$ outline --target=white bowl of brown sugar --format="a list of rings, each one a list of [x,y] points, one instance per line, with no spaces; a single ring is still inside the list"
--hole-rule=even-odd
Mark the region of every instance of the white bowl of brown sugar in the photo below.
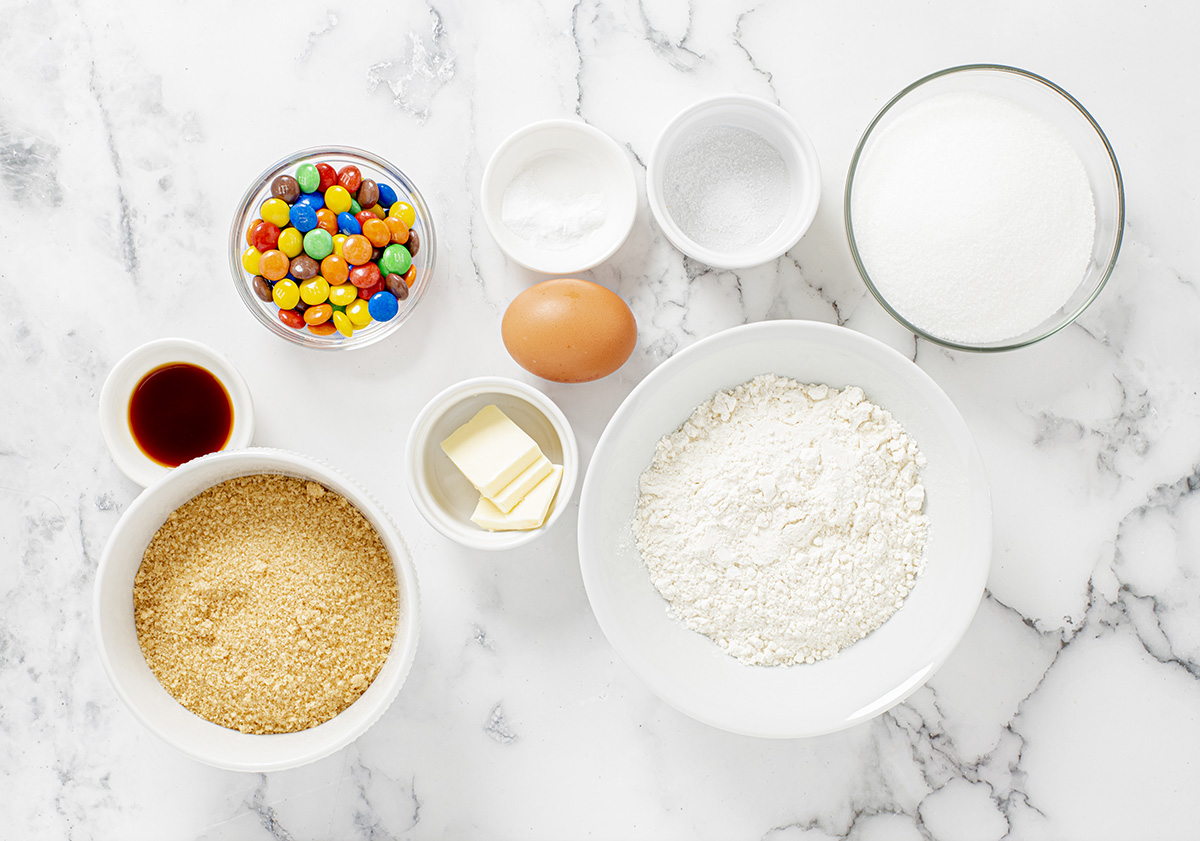
[[[231,770],[261,772],[295,767],[323,758],[355,740],[382,716],[397,695],[411,667],[419,634],[419,594],[414,566],[391,519],[369,494],[337,471],[310,457],[275,450],[252,449],[215,453],[180,466],[149,487],[124,513],[105,547],[96,575],[94,613],[101,660],[119,696],[147,728],[177,749],[204,763]]]

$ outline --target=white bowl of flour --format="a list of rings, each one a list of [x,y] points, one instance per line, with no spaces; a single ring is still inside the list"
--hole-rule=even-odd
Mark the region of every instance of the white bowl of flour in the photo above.
[[[845,328],[805,321],[774,321],[739,327],[698,342],[653,371],[619,408],[598,443],[584,482],[579,510],[579,555],[587,594],[602,629],[625,662],[664,700],[698,720],[732,732],[779,738],[812,736],[852,726],[888,710],[922,685],[950,654],[973,618],[984,588],[992,551],[990,499],[982,463],[965,422],[940,388],[911,361],[875,340]]]

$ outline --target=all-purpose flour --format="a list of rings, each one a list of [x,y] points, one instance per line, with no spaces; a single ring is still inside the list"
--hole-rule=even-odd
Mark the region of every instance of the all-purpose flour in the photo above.
[[[915,443],[890,413],[867,400],[859,387],[836,389],[763,374],[700,405],[680,428],[659,441],[654,458],[642,476],[633,527],[638,549],[655,585],[676,617],[745,663],[764,665],[785,665],[824,659],[869,634],[899,609],[921,569],[928,525],[919,471],[925,462]]]

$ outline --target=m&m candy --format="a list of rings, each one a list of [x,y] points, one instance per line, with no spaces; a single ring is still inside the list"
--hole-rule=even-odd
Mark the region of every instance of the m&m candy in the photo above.
[[[373,318],[369,310],[369,301],[360,298],[345,307],[345,311],[351,322],[355,328],[359,328],[364,327],[371,322]]]
[[[350,192],[343,186],[335,184],[326,191],[325,198],[325,204],[334,212],[340,214],[350,210],[352,199]]]
[[[358,297],[358,287],[348,283],[335,285],[330,287],[329,292],[329,300],[332,305],[344,307],[355,301]]]
[[[290,207],[289,214],[289,221],[294,228],[302,233],[306,233],[316,227],[317,219],[316,210],[309,205],[298,203]]]
[[[282,252],[277,250],[270,250],[260,255],[258,269],[258,273],[270,281],[278,281],[282,279],[288,274],[290,262]]]
[[[241,260],[244,270],[252,275],[259,274],[259,265],[261,256],[261,252],[253,246],[249,246],[242,254]]]
[[[402,275],[407,272],[412,262],[410,253],[404,245],[392,244],[385,248],[379,264],[380,271],[385,275],[394,273]]]
[[[369,312],[374,320],[382,322],[390,321],[398,312],[398,305],[397,298],[389,291],[380,291],[371,297],[367,303]]]
[[[321,277],[313,277],[300,284],[299,289],[300,298],[311,307],[325,303],[329,297],[330,287],[327,281]]]
[[[322,260],[333,253],[333,242],[331,234],[322,228],[315,228],[304,235],[304,252],[314,260]]]
[[[290,205],[281,199],[272,197],[263,202],[260,208],[260,214],[262,219],[276,225],[282,229],[289,224]]]
[[[318,189],[320,181],[320,175],[315,165],[309,163],[302,164],[297,168],[296,179],[300,188],[303,193],[312,193]]]
[[[300,300],[300,295],[298,287],[293,281],[284,279],[274,285],[273,290],[273,298],[275,303],[282,309],[293,309]]]
[[[348,278],[349,270],[349,266],[344,259],[335,253],[331,253],[323,259],[320,264],[320,273],[330,284],[337,285],[345,282]]]
[[[337,218],[339,232],[346,235],[355,235],[361,233],[361,225],[354,214],[350,213],[349,210],[338,214]]]
[[[300,254],[303,248],[303,236],[299,231],[292,227],[288,227],[281,231],[278,238],[277,248],[290,258],[294,258]]]
[[[332,317],[334,325],[338,332],[347,337],[353,336],[354,331],[354,325],[344,311],[338,311],[334,310]]]

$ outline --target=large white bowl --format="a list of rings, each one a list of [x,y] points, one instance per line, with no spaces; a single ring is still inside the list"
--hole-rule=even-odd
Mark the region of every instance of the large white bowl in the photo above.
[[[275,450],[255,448],[207,455],[176,468],[145,490],[123,514],[106,545],[97,571],[94,600],[94,619],[101,660],[119,696],[142,724],[173,747],[204,763],[229,770],[263,772],[294,767],[321,759],[355,740],[382,716],[397,695],[414,661],[419,632],[419,594],[415,567],[388,515],[370,495],[337,471],[309,457]],[[391,650],[379,674],[363,695],[339,715],[313,728],[292,733],[261,735],[247,734],[212,723],[183,707],[164,689],[146,663],[138,642],[134,617],[133,582],[150,539],[172,511],[210,487],[233,477],[269,473],[311,479],[340,494],[359,510],[379,534],[393,562],[398,590],[399,615]]]
[[[622,659],[663,700],[698,720],[729,731],[763,737],[803,737],[832,732],[867,720],[894,706],[920,687],[948,657],[972,620],[984,589],[990,561],[992,537],[990,498],[981,458],[963,419],[944,392],[915,364],[880,342],[846,328],[806,321],[772,321],[734,328],[698,342],[661,365],[635,388],[611,419],[597,446],[583,485],[579,514],[579,556],[587,594],[601,628]],[[913,437],[929,463],[922,473],[930,522],[924,570],[901,609],[878,629],[829,660],[787,667],[747,666],[724,652],[714,642],[671,618],[639,555],[630,526],[638,495],[638,478],[651,461],[657,440],[674,430],[710,395],[768,372],[837,387],[858,384],[872,401],[889,410]]]

